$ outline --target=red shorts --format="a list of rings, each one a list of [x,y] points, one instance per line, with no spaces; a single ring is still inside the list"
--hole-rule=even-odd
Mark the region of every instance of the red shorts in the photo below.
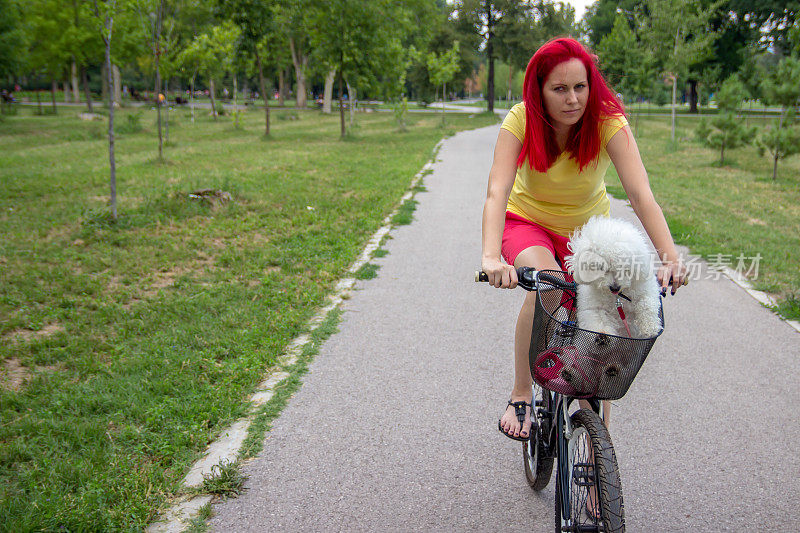
[[[514,213],[506,211],[505,224],[502,240],[501,254],[508,264],[513,265],[519,253],[532,246],[543,246],[551,252],[558,263],[563,266],[565,257],[571,254],[567,246],[569,242],[569,237],[560,235]]]

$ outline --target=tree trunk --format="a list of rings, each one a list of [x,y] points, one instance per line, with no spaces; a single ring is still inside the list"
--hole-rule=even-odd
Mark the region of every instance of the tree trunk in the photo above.
[[[38,115],[43,115],[43,111],[41,101],[40,93],[41,91],[37,89],[35,92],[36,92],[38,111]]]
[[[723,166],[724,164],[724,155],[725,145],[723,141],[721,148],[721,153],[720,166]]]
[[[343,78],[341,68],[339,68],[338,80],[339,88],[339,100],[340,116],[340,120],[341,138],[343,139],[346,133],[344,116],[343,95]],[[340,57],[340,64],[344,62]]]
[[[238,90],[237,77],[234,73],[233,80],[233,104],[234,112],[233,110],[234,120],[234,125],[237,129],[239,127],[238,114],[238,96],[237,94]]]
[[[106,66],[104,62],[101,68],[101,99],[104,105],[109,106],[109,87],[108,82],[109,76],[107,71],[106,73]]]
[[[494,43],[493,34],[493,27],[494,21],[492,15],[492,4],[491,0],[485,0],[485,6],[487,18],[487,35],[486,52],[488,61],[487,94],[486,96],[488,104],[487,108],[489,112],[494,112],[494,71],[495,67],[494,62],[493,47]]]
[[[295,44],[294,39],[290,37],[289,41],[292,60],[295,69],[296,83],[296,107],[301,108],[305,108],[307,103],[306,86],[305,72],[307,67],[308,59],[307,55],[303,53],[303,50],[298,48]]]
[[[777,176],[777,170],[778,162],[779,158],[777,150],[774,156],[773,175],[773,181],[775,181]]]
[[[671,141],[674,142],[675,140],[676,105],[677,78],[677,76],[673,75],[672,82],[673,82],[672,89],[672,98],[671,121]]]
[[[165,100],[164,98],[165,120],[165,142],[169,144],[169,107],[168,84],[168,80],[165,80],[164,85],[164,94]]]
[[[269,136],[270,132],[270,120],[268,100],[268,95],[266,91],[266,86],[264,77],[263,73],[263,69],[261,60],[257,50],[256,49],[255,55],[258,69],[259,79],[259,87],[262,94],[264,100],[265,112],[265,136]]]
[[[86,67],[82,65],[81,70],[82,78],[84,87],[84,91],[86,99],[88,112],[93,114],[93,107],[91,95],[89,88],[88,81],[88,76]]]
[[[110,203],[112,218],[117,220],[116,189],[115,156],[114,149],[115,138],[114,135],[114,90],[115,84],[113,78],[113,73],[111,67],[111,39],[113,23],[113,16],[106,16],[106,25],[108,33],[108,38],[104,38],[106,46],[105,49],[105,59],[107,79],[109,86],[109,127],[108,131],[109,149],[110,177]]]
[[[352,129],[354,125],[354,115],[357,99],[356,94],[356,90],[349,85],[349,82],[345,81],[348,91],[348,98],[349,110],[350,128]]]
[[[72,91],[73,103],[80,103],[80,95],[76,61],[73,55],[71,66],[71,75]]]
[[[160,74],[158,60],[158,53],[156,56],[156,71],[155,96],[157,115],[157,123],[159,143],[158,148],[158,154],[159,160],[163,160],[163,142],[162,119],[161,109],[160,86]]]
[[[336,73],[335,68],[326,75],[324,91],[323,106],[322,112],[326,114],[331,114],[331,107],[332,93],[333,85]]]
[[[442,121],[442,125],[445,125],[445,103],[446,87],[446,83],[443,83],[443,87],[442,110],[442,116],[441,114]]]
[[[161,53],[160,46],[160,37],[162,25],[162,20],[164,5],[164,0],[161,0],[157,11],[156,30],[154,37],[155,44],[154,48],[155,70],[155,95],[157,115],[157,120],[159,143],[159,160],[163,160],[163,147],[162,124],[160,90],[161,83],[160,74],[160,57]]]
[[[690,106],[689,111],[691,113],[698,113],[698,99],[697,84],[698,84],[696,80],[689,80],[689,84],[690,88],[689,93],[689,104]]]
[[[121,106],[122,101],[121,94],[121,74],[118,65],[112,65],[113,83],[113,95],[114,101],[117,106]]]
[[[53,114],[57,114],[56,96],[57,88],[57,82],[54,78],[52,81],[51,88],[51,94],[52,102]]]
[[[283,107],[285,103],[286,83],[284,70],[280,68],[279,73],[278,101],[280,106]]]
[[[63,83],[64,95],[64,99],[65,103],[69,103],[71,98],[70,90],[68,81],[64,81]]]
[[[507,97],[507,101],[509,102],[509,106],[512,98],[512,92],[513,72],[513,68],[510,64],[509,67],[508,84]]]
[[[194,124],[195,120],[194,99],[193,101],[194,95],[194,83],[195,77],[193,74],[190,81],[190,107],[191,119],[191,123]]]
[[[212,115],[215,121],[217,120],[217,112],[215,102],[215,90],[214,81],[212,77],[209,81],[210,85],[210,92],[212,112]]]

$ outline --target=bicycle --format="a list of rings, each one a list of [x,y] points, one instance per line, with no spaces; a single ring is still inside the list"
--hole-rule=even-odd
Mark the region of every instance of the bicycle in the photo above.
[[[549,484],[556,463],[555,527],[556,532],[625,532],[625,521],[621,479],[611,437],[603,421],[602,400],[620,399],[627,391],[660,333],[648,339],[637,339],[593,332],[579,328],[575,322],[576,285],[566,272],[522,267],[517,270],[518,286],[537,293],[529,357],[533,382],[531,439],[522,443],[524,468],[527,481],[533,490],[540,491]],[[581,408],[570,414],[570,408],[575,400],[587,400],[591,409]],[[484,272],[476,272],[476,281],[489,281]],[[660,307],[661,332],[664,326],[663,311]],[[594,492],[594,505],[590,504],[592,488]]]

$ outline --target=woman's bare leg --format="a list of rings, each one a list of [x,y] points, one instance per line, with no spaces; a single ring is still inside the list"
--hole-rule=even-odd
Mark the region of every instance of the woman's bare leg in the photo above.
[[[531,402],[531,391],[532,381],[529,360],[529,352],[536,294],[530,291],[526,297],[518,317],[515,332],[514,365],[514,383],[511,393],[512,402],[520,401]],[[552,254],[546,247],[535,246],[523,250],[517,257],[514,264],[516,268],[525,266],[533,267],[539,270],[548,269],[561,270]],[[513,407],[508,406],[500,421],[500,425],[506,433],[516,436],[528,436],[530,429],[530,408],[526,414],[525,421],[522,427],[518,421]]]

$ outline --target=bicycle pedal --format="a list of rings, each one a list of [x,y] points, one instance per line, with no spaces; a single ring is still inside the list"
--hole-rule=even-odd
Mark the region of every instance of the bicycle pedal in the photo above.
[[[575,463],[573,466],[573,473],[572,477],[574,484],[580,487],[590,487],[595,485],[594,470],[594,465],[590,463]]]

